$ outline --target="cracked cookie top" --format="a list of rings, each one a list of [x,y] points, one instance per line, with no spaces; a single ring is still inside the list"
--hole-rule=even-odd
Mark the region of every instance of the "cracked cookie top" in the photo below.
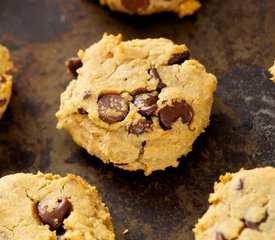
[[[210,239],[217,240],[231,240],[235,239],[242,240],[270,240],[275,239],[275,169],[271,167],[264,168],[258,168],[251,170],[242,170],[239,172],[232,174],[228,173],[225,175],[220,177],[220,182],[215,184],[214,189],[214,193],[210,194],[209,201],[211,205],[208,210],[199,221],[194,230],[197,240],[206,240]]]
[[[215,76],[206,72],[205,68],[197,61],[190,57],[190,53],[185,45],[177,45],[165,38],[126,41],[122,42],[122,35],[115,36],[105,34],[102,40],[83,51],[79,51],[79,59],[73,58],[68,60],[66,64],[68,71],[77,76],[69,85],[61,97],[61,105],[58,114],[58,127],[67,129],[79,145],[87,149],[89,153],[97,156],[105,162],[111,162],[116,166],[128,170],[144,169],[146,175],[155,170],[164,169],[169,166],[177,166],[179,157],[189,152],[195,139],[208,124],[215,89],[217,82]]]
[[[9,51],[7,48],[0,44],[0,118],[1,118],[7,107],[10,100],[12,89],[12,77],[11,72],[14,68]]]
[[[181,17],[188,15],[191,15],[201,7],[200,1],[194,0],[100,0],[100,5],[107,5],[112,10],[123,12],[130,14],[147,15],[155,13],[166,12],[175,12]]]
[[[74,175],[70,174],[63,178],[57,175],[37,173],[38,175],[18,173],[0,178],[0,235],[2,240],[23,239],[52,240],[61,239],[79,240],[92,239],[114,239],[113,227],[111,221],[108,208],[102,202],[95,188],[91,186],[81,178]]]

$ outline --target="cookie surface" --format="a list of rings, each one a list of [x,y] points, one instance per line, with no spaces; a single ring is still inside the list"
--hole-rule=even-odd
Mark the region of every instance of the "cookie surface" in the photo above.
[[[0,118],[1,118],[5,111],[9,103],[12,91],[12,75],[10,75],[10,72],[14,69],[13,64],[11,60],[10,54],[7,48],[0,44]]]
[[[257,240],[270,240],[275,239],[275,169],[271,167],[264,168],[258,168],[251,170],[242,170],[239,172],[232,174],[228,173],[225,175],[220,177],[220,182],[215,184],[214,189],[214,193],[210,194],[209,201],[211,205],[208,210],[199,221],[194,230],[196,236],[196,240]]]
[[[57,175],[37,173],[38,175],[18,173],[0,178],[0,239],[5,240],[25,240],[29,239],[44,240],[82,240],[92,240],[96,239],[113,240],[114,238],[113,228],[110,217],[108,208],[102,202],[95,188],[89,185],[82,179],[74,175],[70,174],[63,178]]]
[[[164,12],[175,12],[181,17],[188,15],[191,15],[201,7],[200,1],[195,0],[100,0],[100,4],[104,6],[105,5],[109,6],[110,9],[116,11],[124,12],[129,14],[148,15],[155,13]]]
[[[176,45],[171,41],[163,38],[126,41],[122,42],[122,36],[104,35],[103,39],[86,50],[78,52],[83,66],[77,70],[78,75],[77,80],[73,80],[61,96],[61,105],[57,115],[58,121],[58,127],[67,129],[76,143],[85,148],[89,153],[98,157],[106,163],[112,162],[116,166],[126,170],[144,170],[146,175],[155,170],[162,170],[169,166],[178,167],[178,158],[191,151],[193,142],[208,124],[215,89],[217,82],[215,76],[206,72],[205,68],[197,61],[189,59],[189,52],[185,45]],[[72,67],[71,72],[76,71]]]
[[[274,60],[274,64],[269,70],[269,72],[274,76],[270,79],[274,82],[275,82],[275,62]]]

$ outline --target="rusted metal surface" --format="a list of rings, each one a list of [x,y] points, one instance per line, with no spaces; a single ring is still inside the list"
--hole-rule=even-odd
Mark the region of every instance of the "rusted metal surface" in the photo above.
[[[10,48],[18,71],[14,81],[13,96],[8,109],[0,123],[0,175],[18,172],[51,172],[63,175],[69,172],[82,176],[90,183],[96,185],[105,203],[109,206],[116,231],[117,239],[157,239],[186,240],[193,239],[192,227],[207,208],[207,199],[214,182],[221,173],[238,171],[241,167],[248,168],[270,165],[275,166],[274,140],[275,134],[274,84],[268,80],[270,76],[266,69],[271,66],[275,58],[275,2],[271,0],[256,1],[250,0],[213,0],[205,1],[201,10],[194,16],[179,20],[174,14],[165,14],[148,17],[132,17],[112,12],[93,3],[83,0],[24,0],[0,0],[0,42]],[[64,62],[67,57],[74,56],[79,48],[84,48],[99,40],[104,32],[115,33],[123,33],[125,39],[153,37],[167,37],[179,43],[184,43],[191,49],[192,55],[203,63],[211,71],[219,77],[219,84],[215,97],[211,124],[195,143],[193,152],[181,160],[179,168],[154,173],[147,178],[141,172],[131,173],[117,169],[90,156],[75,144],[67,133],[56,129],[55,113],[59,106],[59,96],[70,81],[70,77],[65,74]],[[121,234],[125,228],[129,230],[128,235]]]

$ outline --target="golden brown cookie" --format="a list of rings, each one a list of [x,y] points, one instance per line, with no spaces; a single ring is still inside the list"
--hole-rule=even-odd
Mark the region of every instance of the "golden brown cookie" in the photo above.
[[[199,221],[194,230],[196,240],[271,240],[275,239],[275,169],[271,167],[267,167],[263,168],[258,168],[251,170],[242,170],[239,172],[233,174],[229,173],[220,177],[220,182],[214,184],[214,193],[210,194],[209,201],[211,205],[205,214]]]
[[[10,54],[7,48],[0,44],[0,118],[1,118],[5,111],[9,103],[11,97],[12,89],[12,76],[10,73],[13,69],[14,68],[13,64],[11,60]]]
[[[74,175],[70,174],[62,178],[58,175],[46,174],[39,173],[35,175],[31,174],[17,173],[0,178],[0,240],[27,240],[31,239],[42,240],[89,240],[113,240],[115,239],[109,211],[102,202],[95,188],[91,186],[81,178]]]
[[[181,17],[188,15],[191,15],[201,7],[200,1],[194,0],[100,0],[100,5],[107,5],[111,10],[123,12],[130,14],[149,15],[154,13],[167,12],[175,12]]]
[[[275,62],[274,60],[274,64],[269,70],[269,72],[274,76],[270,79],[274,82],[275,82]]]
[[[57,114],[58,122],[58,127],[67,129],[76,143],[83,147],[91,154],[96,156],[106,163],[110,162],[120,168],[132,171],[142,169],[147,175],[156,170],[162,170],[169,166],[178,167],[178,158],[192,150],[192,145],[195,140],[208,124],[213,100],[213,93],[216,88],[217,81],[214,75],[207,73],[204,67],[197,61],[190,58],[190,53],[185,45],[178,45],[167,39],[162,38],[154,39],[135,40],[123,42],[122,35],[115,36],[105,34],[102,40],[83,51],[79,51],[79,59],[72,59],[66,63],[72,73],[78,73],[77,80],[72,80],[66,90],[61,96],[61,106]],[[78,68],[83,62],[83,66]]]

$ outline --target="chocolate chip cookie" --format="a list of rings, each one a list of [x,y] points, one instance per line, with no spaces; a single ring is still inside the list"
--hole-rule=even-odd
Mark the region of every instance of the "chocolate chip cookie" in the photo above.
[[[96,156],[106,163],[110,162],[120,168],[132,171],[142,169],[147,175],[156,170],[163,170],[169,166],[178,167],[178,159],[192,150],[192,145],[195,140],[208,124],[215,89],[217,82],[215,76],[206,72],[205,68],[197,61],[190,58],[190,53],[185,45],[176,45],[171,41],[163,38],[126,41],[122,42],[122,35],[115,36],[105,34],[102,40],[83,51],[79,51],[79,60],[82,66],[76,70],[79,65],[75,58],[67,61],[70,72],[78,74],[77,79],[71,81],[65,92],[61,96],[61,106],[57,114],[58,122],[58,128],[65,128],[72,136],[75,142],[86,149],[89,153]]]
[[[166,12],[175,12],[181,17],[188,15],[191,15],[201,7],[200,1],[195,0],[100,0],[100,4],[104,6],[105,5],[109,6],[110,9],[116,11],[124,12],[129,14],[148,15],[155,13]]]
[[[220,177],[220,182],[214,184],[214,193],[210,194],[209,201],[211,205],[208,210],[199,221],[194,230],[196,238],[196,240],[231,240],[235,239],[242,240],[271,240],[275,239],[275,169],[271,167],[267,167],[263,168],[258,168],[251,170],[242,170],[239,172],[232,174],[228,173]]]
[[[90,239],[113,240],[115,239],[109,211],[102,202],[95,188],[91,186],[81,178],[74,175],[70,174],[63,178],[57,175],[39,173],[36,175],[31,174],[17,173],[0,178],[0,239],[5,240],[18,240],[22,239],[53,240],[85,240]]]
[[[7,107],[11,97],[12,89],[12,76],[10,73],[13,69],[14,67],[12,62],[11,59],[9,51],[7,48],[0,44],[0,118],[1,118],[5,111]]]
[[[275,82],[275,62],[274,60],[274,65],[269,69],[270,73],[274,76],[270,79],[274,82]]]

